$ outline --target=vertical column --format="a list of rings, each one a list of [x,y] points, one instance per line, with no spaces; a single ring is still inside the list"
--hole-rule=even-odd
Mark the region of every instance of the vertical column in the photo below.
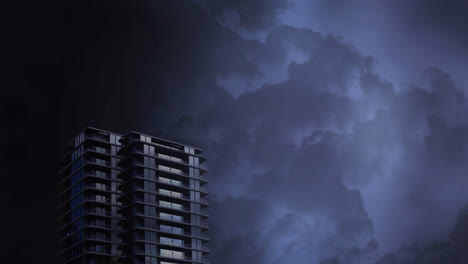
[[[191,167],[193,166],[197,166],[198,162],[198,158],[190,155],[189,158],[189,165],[192,165],[189,169],[189,174],[191,178],[190,181],[190,188],[192,189],[190,192],[190,201],[200,201],[200,194],[199,190],[200,184],[199,180],[196,179],[199,178],[199,169]],[[201,239],[191,238],[191,247],[194,249],[201,249]],[[191,223],[198,226],[201,222],[201,216],[196,214],[191,214]],[[195,261],[202,261],[202,256],[200,251],[192,250],[192,254],[191,258]],[[191,236],[201,236],[202,231],[200,227],[191,226]],[[201,211],[201,207],[199,203],[191,202],[191,211],[198,213]],[[185,152],[192,154],[194,154],[194,149],[192,148],[185,147]]]

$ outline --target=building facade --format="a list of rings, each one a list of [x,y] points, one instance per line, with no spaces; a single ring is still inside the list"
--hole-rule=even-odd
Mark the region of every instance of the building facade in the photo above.
[[[207,224],[206,178],[202,175],[207,170],[201,165],[205,160],[200,149],[139,133],[132,132],[122,135],[94,128],[86,128],[67,144],[68,152],[59,163],[58,181],[59,221],[58,235],[60,263],[75,264],[127,263],[132,264],[162,264],[207,263],[206,255],[210,253],[205,244],[209,241],[206,231],[210,229]]]

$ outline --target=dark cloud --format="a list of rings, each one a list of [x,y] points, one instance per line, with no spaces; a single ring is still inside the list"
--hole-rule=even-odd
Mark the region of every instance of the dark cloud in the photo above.
[[[286,11],[281,17],[282,22],[289,25],[308,28],[324,33],[329,33],[343,36],[345,40],[352,43],[364,54],[368,54],[376,58],[377,63],[376,67],[382,75],[396,84],[413,82],[417,80],[421,71],[428,67],[435,67],[449,71],[460,89],[466,93],[468,85],[466,61],[467,55],[467,19],[465,14],[468,7],[465,1],[458,0],[442,1],[377,1],[359,0],[345,1],[339,0],[327,1],[317,1],[295,0],[294,7]]]
[[[415,246],[406,248],[402,248],[395,252],[384,255],[375,263],[378,264],[426,264],[447,263],[460,264],[468,262],[468,255],[467,251],[468,245],[466,238],[468,234],[468,208],[466,207],[460,211],[457,220],[457,222],[450,236],[448,241],[435,243],[429,246],[422,248]]]
[[[443,1],[432,0],[428,1],[400,1],[402,8],[406,15],[406,22],[411,25],[413,25],[419,30],[430,30],[438,35],[450,38],[458,44],[462,48],[466,49],[468,42],[468,18],[465,16],[468,11],[468,2],[461,0],[455,0]]]
[[[340,261],[344,263],[371,263],[378,254],[374,236],[385,252],[401,245],[416,243],[424,245],[443,238],[452,226],[459,208],[468,198],[461,187],[467,184],[462,172],[466,171],[465,132],[466,100],[445,72],[435,69],[428,69],[422,86],[411,85],[397,93],[392,84],[378,76],[372,69],[372,60],[362,56],[338,38],[328,38],[308,30],[298,30],[291,27],[280,27],[269,34],[279,39],[288,39],[289,46],[283,46],[266,38],[262,51],[276,50],[275,56],[294,46],[308,55],[304,63],[290,63],[287,80],[274,85],[266,85],[256,90],[242,94],[238,98],[214,105],[198,116],[185,120],[174,133],[205,145],[212,175],[211,189],[225,196],[249,196],[272,203],[278,212],[273,215],[280,220],[291,211],[302,221],[284,222],[290,232],[298,236],[292,241],[276,238],[281,248],[306,252],[294,259],[298,264],[309,260]],[[322,221],[328,223],[316,229],[311,228],[310,237],[299,235],[294,227],[301,226],[305,231],[308,223],[312,227]],[[287,252],[276,250],[275,259],[262,256],[267,263],[286,261]],[[213,130],[217,137],[205,136]],[[263,230],[276,230],[264,225]],[[432,222],[423,221],[430,217]],[[284,234],[278,231],[271,234]]]
[[[228,26],[234,30],[245,30],[253,32],[264,31],[278,24],[277,16],[286,9],[292,6],[292,2],[289,0],[245,0],[240,1],[230,0],[203,0],[199,1],[196,1],[208,10],[213,16],[217,18],[220,23]]]

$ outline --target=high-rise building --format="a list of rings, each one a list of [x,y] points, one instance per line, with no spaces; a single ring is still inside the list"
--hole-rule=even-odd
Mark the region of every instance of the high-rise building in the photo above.
[[[202,174],[207,170],[200,164],[205,161],[200,149],[136,132],[132,132],[122,135],[90,127],[83,130],[67,144],[68,152],[59,163],[58,184],[59,216],[58,238],[60,247],[58,254],[61,263],[80,264],[120,263],[139,264],[163,264],[208,263],[205,257],[210,251],[205,245],[209,239],[205,232],[209,229],[207,222],[206,178]]]

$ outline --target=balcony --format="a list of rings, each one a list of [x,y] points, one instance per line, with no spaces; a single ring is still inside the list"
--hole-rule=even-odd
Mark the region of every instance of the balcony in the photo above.
[[[184,200],[191,201],[191,202],[195,201],[196,202],[200,202],[204,204],[207,204],[207,200],[202,198],[198,199],[192,199],[188,196],[184,195],[181,193],[177,193],[170,191],[158,190],[156,193],[158,194],[167,196],[177,198]]]
[[[195,225],[202,226],[208,228],[209,228],[208,222],[207,224],[206,222],[194,223],[192,224],[190,220],[187,220],[183,218],[179,218],[167,216],[162,216],[161,215],[153,217],[161,220],[165,220],[174,222],[187,224],[191,225]],[[134,214],[139,216],[146,217],[152,217],[145,214],[143,211],[139,210],[134,210]]]
[[[100,171],[90,171],[86,173],[86,176],[96,177],[106,179],[111,179],[111,175],[107,173]]]
[[[207,189],[205,187],[201,187],[198,189],[191,188],[190,185],[182,183],[182,182],[170,179],[167,179],[163,177],[159,177],[156,179],[151,181],[154,181],[165,184],[173,186],[182,187],[202,192],[207,193]],[[147,180],[144,176],[140,174],[137,174],[133,177],[135,177]]]
[[[160,153],[156,153],[157,155],[153,157],[157,157],[157,158],[169,161],[177,162],[182,164],[192,166],[200,169],[205,171],[207,170],[205,166],[201,164],[200,164],[197,166],[193,164],[191,164],[187,161],[182,159],[182,158],[175,157],[168,155]],[[146,155],[152,156],[151,154],[145,153],[143,150],[139,149],[135,149],[134,152]],[[184,153],[187,154],[189,153]]]
[[[86,198],[85,196],[85,201],[90,201],[102,203],[109,204],[111,204],[111,199],[105,197],[97,196],[87,196]]]
[[[157,169],[173,173],[178,174],[189,176],[188,174],[179,169],[172,168],[167,166],[159,165],[158,164]]]
[[[85,188],[88,189],[90,189],[97,190],[110,192],[112,187],[101,184],[97,185],[99,184],[92,183],[94,184],[87,184]]]
[[[172,246],[176,247],[180,247],[193,250],[197,250],[197,248],[193,248],[191,244],[183,243],[178,243],[171,241],[167,241],[161,240],[157,243],[164,245]],[[201,250],[208,252],[210,251],[208,247],[204,246],[202,246]]]
[[[86,247],[86,252],[89,253],[95,253],[111,255],[111,250],[99,247],[88,247],[87,249]]]
[[[182,163],[188,164],[189,163],[185,161],[180,158],[174,157],[167,155],[159,153],[158,152],[157,157],[163,159],[177,162]]]
[[[87,239],[96,240],[102,241],[111,242],[111,238],[108,236],[97,234],[89,234],[85,237],[87,237]]]
[[[157,206],[171,209],[175,210],[182,211],[190,213],[201,214],[207,216],[208,216],[208,212],[205,210],[200,210],[200,212],[192,211],[189,208],[182,206],[170,204],[170,205],[162,203],[159,203],[155,204],[151,204]],[[149,202],[145,202],[144,199],[138,198],[134,198],[133,201],[135,203],[144,203],[149,204]]]
[[[91,222],[87,222],[83,225],[87,227],[91,227],[102,228],[111,229],[111,225],[110,224],[102,223],[103,222],[89,221]]]
[[[111,214],[109,211],[104,210],[88,209],[84,211],[86,212],[84,213],[97,215],[104,216],[109,216],[110,218]]]
[[[111,154],[110,150],[104,149],[105,148],[96,147],[90,146],[92,147],[88,147],[87,150],[96,152],[104,154],[108,154],[109,155]]]
[[[201,175],[198,178],[196,177],[191,176],[187,173],[179,169],[177,169],[161,165],[157,165],[156,169],[161,171],[168,172],[174,174],[192,178],[193,179],[201,180],[207,182],[207,178]],[[133,160],[130,165],[134,165],[150,167],[139,161]]]
[[[157,256],[160,257],[173,259],[178,260],[183,260],[197,262],[207,264],[209,264],[209,261],[206,259],[201,260],[203,261],[194,260],[190,257],[182,255],[171,254],[163,253],[158,253]]]
[[[102,141],[109,142],[109,140],[107,136],[107,135],[98,136],[94,134],[88,135],[90,134],[86,134],[85,137],[85,139],[94,139]]]
[[[208,240],[210,239],[209,236],[203,233],[200,235],[191,234],[191,232],[189,232],[182,230],[173,230],[175,229],[156,227],[158,228],[148,228],[141,224],[136,223],[136,224],[133,225],[135,229],[136,228],[149,229],[166,233],[174,234],[179,235],[194,237],[198,237],[203,239]]]
[[[178,174],[190,177],[196,179],[201,179],[199,180],[207,181],[206,177],[199,175],[199,178],[198,178],[191,176],[183,171],[182,170],[169,167],[167,166],[159,165],[158,164],[157,169],[164,171],[170,172],[176,174]]]
[[[168,241],[160,240],[156,242],[156,243],[164,245],[177,247],[189,249],[192,249],[192,247],[190,244],[184,243],[177,243],[172,241]],[[135,240],[139,242],[144,242],[147,240],[143,237],[145,236],[136,236]]]
[[[88,163],[102,166],[106,166],[110,167],[111,165],[111,163],[107,161],[98,159],[88,159],[87,161]]]

